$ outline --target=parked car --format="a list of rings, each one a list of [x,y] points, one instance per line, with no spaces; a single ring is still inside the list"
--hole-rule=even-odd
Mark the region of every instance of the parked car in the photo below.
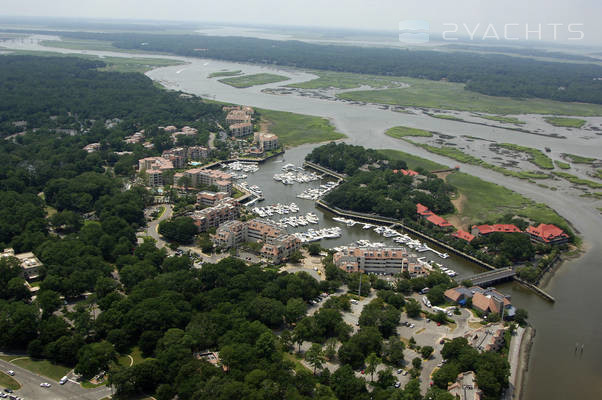
[[[47,382],[42,382],[41,384],[40,382],[40,387],[49,388],[51,387],[51,384]]]
[[[401,374],[403,370],[402,369],[398,369],[397,372],[397,374]]]
[[[7,371],[8,375],[13,376],[15,375],[15,372],[13,370],[9,370]]]
[[[61,378],[59,382],[60,385],[64,385],[68,380],[67,376],[65,376]]]
[[[394,385],[395,388],[400,388],[401,385],[400,382],[396,382]]]
[[[11,390],[12,389],[6,388],[3,390],[7,393],[13,393],[13,391]]]
[[[402,373],[402,376],[406,376],[408,373],[405,369]]]

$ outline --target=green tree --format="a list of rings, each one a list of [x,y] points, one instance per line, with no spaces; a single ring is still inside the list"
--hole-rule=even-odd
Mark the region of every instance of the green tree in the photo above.
[[[370,374],[371,376],[371,381],[373,381],[373,375],[376,370],[378,366],[382,361],[373,351],[372,353],[371,353],[367,356],[365,360],[366,368],[366,372]]]
[[[406,302],[405,307],[407,315],[410,318],[415,318],[419,316],[421,312],[421,307],[419,303],[415,300],[411,299]]]
[[[107,371],[111,362],[117,360],[117,354],[112,344],[106,341],[99,342],[86,345],[79,351],[78,358],[78,362],[75,368],[75,372],[80,374],[86,378],[90,378],[102,371]]]
[[[424,346],[420,348],[420,353],[423,359],[428,359],[432,354],[434,350],[432,346]]]
[[[422,364],[422,359],[418,357],[416,357],[412,360],[412,364],[415,369],[419,370],[421,368]]]
[[[321,247],[319,243],[310,243],[308,247],[308,253],[313,256],[315,256],[319,255],[321,251]]]
[[[516,310],[514,318],[517,323],[521,326],[522,326],[526,325],[528,316],[528,314],[527,310],[520,308],[516,309]]]
[[[305,356],[306,361],[313,367],[313,374],[315,375],[317,368],[321,369],[323,365],[324,357],[323,351],[321,345],[317,343],[313,343],[306,353]]]
[[[60,296],[57,292],[50,290],[43,290],[37,295],[36,301],[41,309],[43,313],[43,317],[46,318],[59,309],[62,303]]]
[[[286,307],[285,316],[287,323],[291,324],[299,320],[306,312],[307,306],[304,300],[300,298],[292,298],[287,301]]]

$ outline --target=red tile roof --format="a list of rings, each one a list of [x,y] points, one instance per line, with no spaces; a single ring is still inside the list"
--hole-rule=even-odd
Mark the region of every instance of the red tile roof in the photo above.
[[[460,239],[466,240],[467,242],[471,242],[475,237],[475,236],[467,232],[462,230],[459,230],[455,232],[451,235],[453,236]]]
[[[448,221],[441,217],[435,214],[433,214],[429,216],[428,215],[427,220],[437,226],[442,227],[448,227],[452,226]]]
[[[487,234],[496,232],[509,233],[518,232],[522,232],[519,228],[512,224],[496,224],[494,225],[483,225],[475,226],[481,234]]]
[[[401,170],[393,170],[394,173],[401,173],[405,176],[411,176],[411,177],[419,175],[420,174],[416,171],[409,169],[407,170],[403,169],[399,169]]]
[[[552,224],[540,224],[538,227],[530,226],[525,231],[531,235],[536,236],[547,242],[557,239],[562,238],[568,238],[568,235],[561,229]]]
[[[420,203],[417,203],[416,205],[417,209],[417,213],[420,215],[425,216],[431,215],[432,213],[428,208]]]

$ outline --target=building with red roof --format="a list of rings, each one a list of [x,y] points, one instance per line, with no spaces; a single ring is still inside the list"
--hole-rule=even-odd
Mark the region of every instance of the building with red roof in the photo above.
[[[471,230],[472,235],[477,237],[482,235],[485,236],[494,233],[498,232],[503,233],[518,233],[523,232],[519,228],[512,224],[496,224],[492,225],[474,225]]]
[[[420,174],[416,171],[410,169],[404,170],[406,169],[401,169],[399,170],[393,170],[394,173],[401,173],[405,176],[409,176],[413,177],[418,175]]]
[[[468,232],[461,230],[459,230],[453,233],[452,232],[452,236],[466,241],[470,243],[475,237],[475,236]]]
[[[548,244],[560,244],[568,242],[569,237],[563,230],[552,224],[541,224],[536,227],[534,226],[529,226],[526,231],[529,235],[532,240],[535,241]]]
[[[453,226],[448,222],[448,221],[441,217],[435,214],[432,214],[426,218],[429,222],[441,228],[449,228]]]
[[[433,214],[429,209],[429,208],[419,203],[416,204],[417,212],[420,216],[429,216]]]

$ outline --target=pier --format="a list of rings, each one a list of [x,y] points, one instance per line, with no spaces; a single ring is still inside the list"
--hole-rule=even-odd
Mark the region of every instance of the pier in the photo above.
[[[330,176],[336,179],[340,180],[344,180],[347,176],[348,175],[338,173],[330,169],[326,168],[314,163],[307,161],[303,162],[303,167],[307,167],[315,170]]]

